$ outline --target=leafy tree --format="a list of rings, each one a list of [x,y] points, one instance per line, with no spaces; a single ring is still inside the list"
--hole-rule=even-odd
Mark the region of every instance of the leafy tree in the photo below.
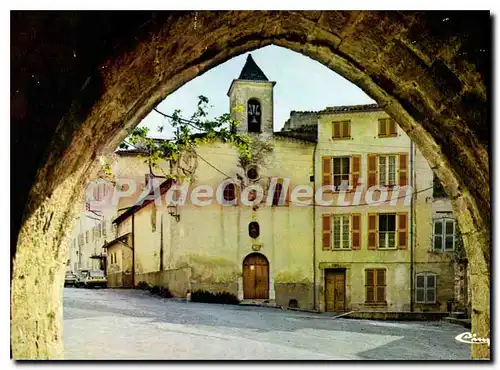
[[[239,157],[248,159],[252,158],[251,138],[236,132],[236,127],[240,124],[227,113],[213,119],[207,119],[208,114],[209,100],[204,96],[200,96],[195,113],[188,119],[181,118],[181,110],[175,110],[172,115],[167,115],[155,109],[160,114],[169,119],[171,125],[174,131],[175,137],[171,140],[157,140],[148,136],[150,130],[146,127],[137,127],[125,141],[120,144],[120,149],[129,149],[133,147],[141,150],[143,154],[138,156],[148,164],[151,175],[156,176],[155,171],[160,171],[165,178],[178,178],[179,174],[165,172],[159,165],[160,161],[164,160],[175,166],[183,152],[192,151],[200,144],[217,140],[233,144],[239,152]],[[164,129],[164,125],[160,125],[157,129],[161,133]],[[236,107],[241,110],[244,107]],[[104,170],[109,172],[109,168]]]

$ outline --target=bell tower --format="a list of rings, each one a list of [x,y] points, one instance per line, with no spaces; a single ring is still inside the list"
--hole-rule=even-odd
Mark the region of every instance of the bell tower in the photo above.
[[[276,82],[270,81],[256,63],[250,53],[237,80],[233,80],[228,92],[230,103],[230,112],[233,118],[239,122],[239,126],[236,127],[236,131],[262,136],[271,136],[273,133],[273,89]]]

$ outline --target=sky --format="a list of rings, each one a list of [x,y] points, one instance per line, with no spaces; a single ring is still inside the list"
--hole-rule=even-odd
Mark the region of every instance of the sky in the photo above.
[[[277,46],[271,45],[251,52],[255,61],[270,81],[275,81],[274,94],[274,131],[280,131],[292,110],[299,111],[311,111],[320,110],[329,106],[363,104],[376,103],[355,85],[316,61],[296,52]],[[208,112],[210,117],[216,117],[229,111],[229,100],[227,93],[233,79],[238,77],[249,53],[245,53],[215,67],[187,83],[163,100],[156,108],[162,112],[171,115],[175,109],[180,109],[182,118],[189,118],[195,110],[199,95],[207,96],[212,107]],[[161,138],[172,138],[172,132],[167,123],[166,119],[153,110],[140,124],[140,128],[146,126],[151,130],[149,136]],[[160,134],[156,128],[164,124],[165,130]]]

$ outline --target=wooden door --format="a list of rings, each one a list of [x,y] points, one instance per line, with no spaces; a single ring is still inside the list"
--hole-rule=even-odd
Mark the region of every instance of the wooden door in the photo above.
[[[345,312],[345,270],[326,270],[325,274],[326,286],[326,311],[333,312]]]
[[[265,256],[254,252],[246,257],[243,263],[243,281],[244,299],[268,299],[269,287],[269,264]]]

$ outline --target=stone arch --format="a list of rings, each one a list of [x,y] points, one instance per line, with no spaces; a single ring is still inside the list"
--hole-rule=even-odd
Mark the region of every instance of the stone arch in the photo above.
[[[12,98],[13,156],[26,158],[22,170],[14,169],[13,188],[18,189],[12,210],[12,325],[12,349],[14,358],[57,358],[62,356],[61,327],[61,299],[70,222],[83,193],[83,184],[98,171],[98,158],[111,152],[155,105],[185,83],[213,67],[239,54],[272,44],[288,48],[316,60],[360,87],[384,108],[419,147],[452,199],[471,267],[473,298],[473,332],[482,337],[490,336],[490,217],[488,96],[487,92],[489,49],[489,12],[445,12],[398,12],[265,11],[259,12],[140,12],[133,22],[125,22],[115,13],[97,15],[97,20],[86,15],[71,15],[80,18],[78,22],[48,18],[34,21],[28,16],[14,15],[16,21],[40,31],[36,37],[24,37],[17,23],[13,21],[13,87]],[[68,34],[86,35],[77,46],[91,54],[77,68],[61,59],[60,65],[37,65],[21,50],[35,50],[32,54],[45,63],[54,52],[39,37]],[[32,79],[23,75],[23,61],[38,70],[36,76],[47,85],[45,94],[38,93]],[[59,53],[75,54],[73,41],[53,40]],[[67,70],[74,71],[79,86],[66,87]],[[474,357],[490,356],[486,346],[474,345]],[[102,28],[96,27],[95,22],[108,25]],[[111,32],[127,27],[127,32]]]

